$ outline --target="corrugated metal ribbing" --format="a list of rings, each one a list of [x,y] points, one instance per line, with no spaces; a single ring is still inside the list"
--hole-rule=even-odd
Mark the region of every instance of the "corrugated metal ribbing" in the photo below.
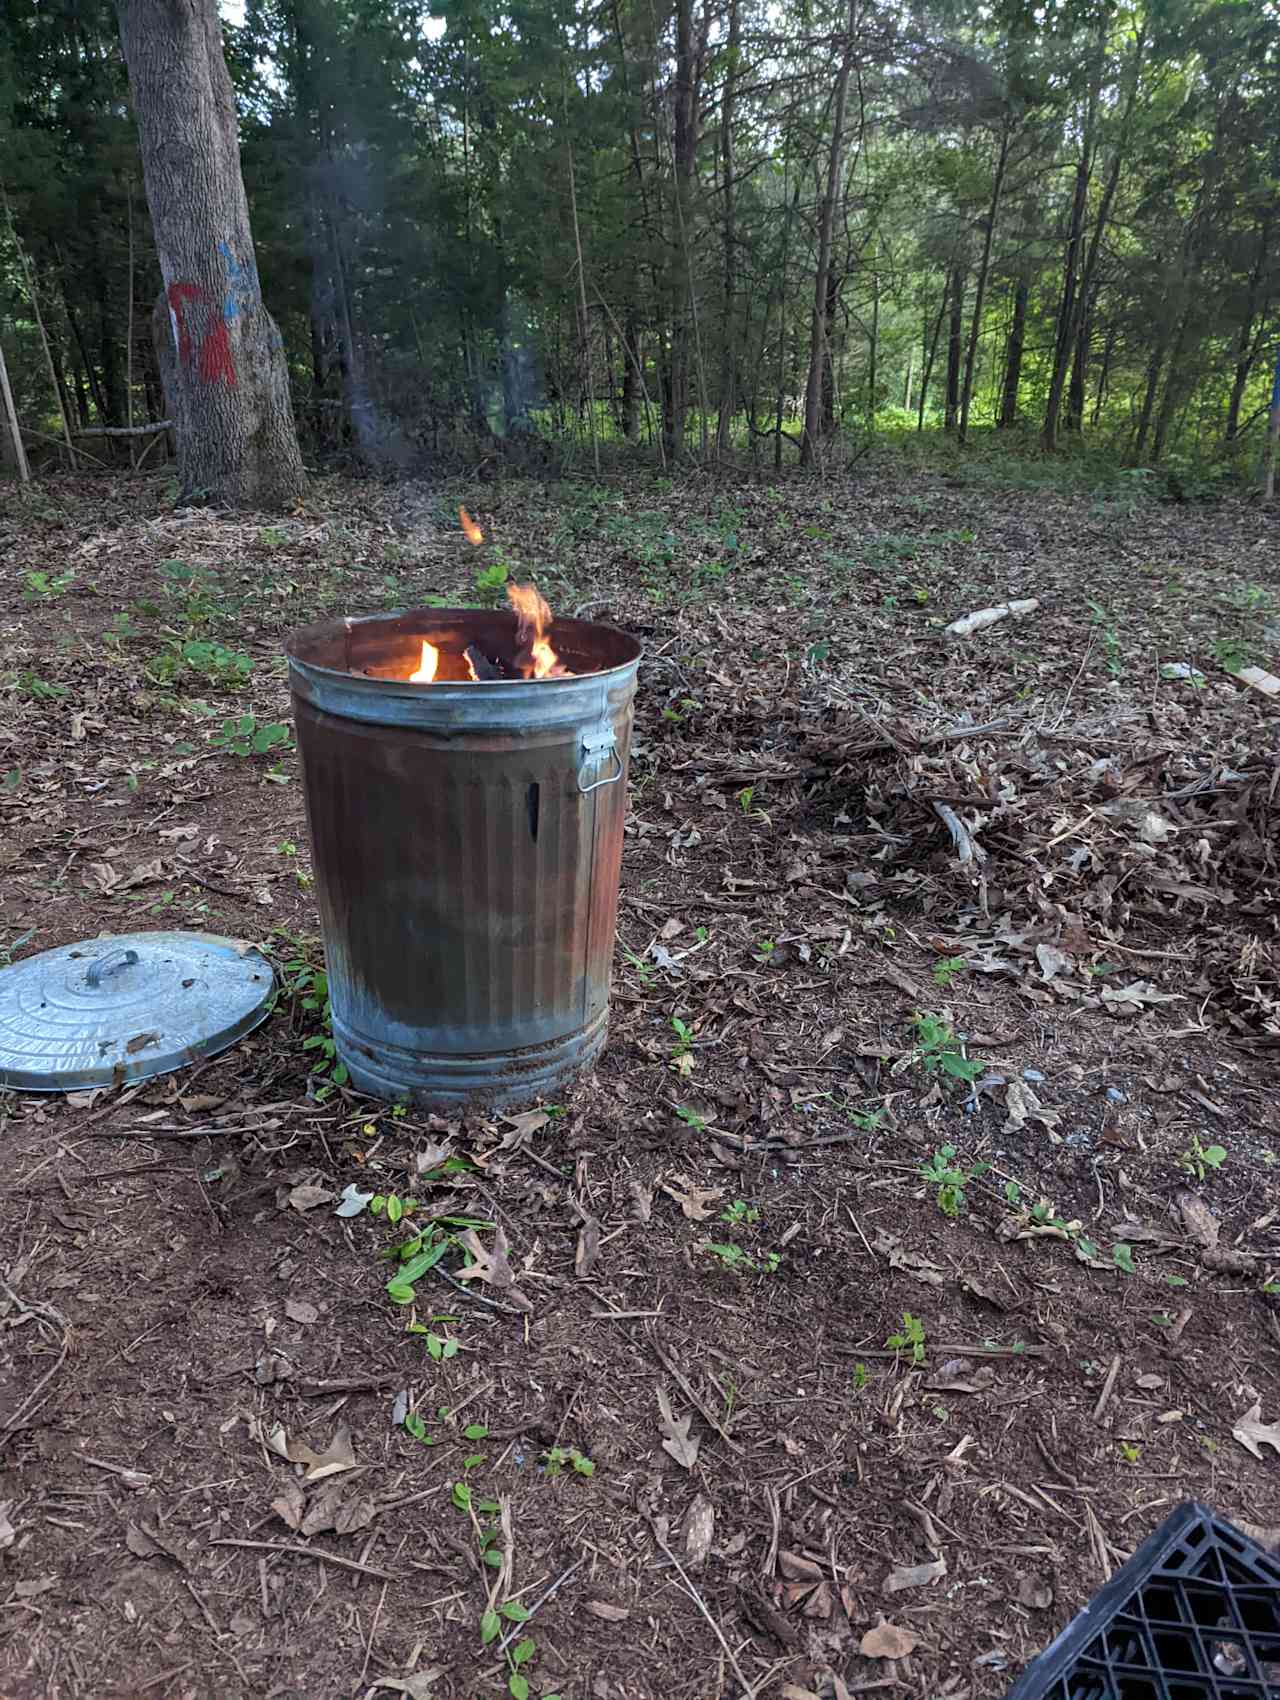
[[[569,681],[405,689],[401,682],[330,671],[316,627],[290,641],[291,674],[338,1048],[357,1085],[381,1095],[447,1105],[475,1097],[505,1103],[549,1093],[603,1044],[625,808],[625,771],[638,647],[617,632],[581,626],[578,655],[592,632],[602,633],[601,672]],[[360,621],[346,637],[348,651],[360,641]],[[431,631],[430,611],[422,611],[418,631]]]

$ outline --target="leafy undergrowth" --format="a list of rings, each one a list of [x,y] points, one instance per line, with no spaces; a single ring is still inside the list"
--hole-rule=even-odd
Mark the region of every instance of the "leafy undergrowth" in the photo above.
[[[163,481],[0,492],[0,547],[10,592],[0,643],[0,961],[98,933],[183,925],[261,941],[282,987],[273,1020],[223,1058],[110,1098],[0,1100],[7,1187],[0,1203],[1,1667],[7,1694],[433,1694],[438,1700],[839,1695],[886,1682],[911,1695],[994,1697],[1185,1492],[1275,1535],[1276,1337],[1277,707],[1226,669],[1278,666],[1280,580],[1264,516],[1242,507],[1165,508],[1136,483],[1073,495],[879,468],[855,482],[495,483],[420,491],[327,482],[295,518],[258,522],[166,507]],[[335,1059],[280,641],[289,625],[337,611],[496,600],[506,571],[534,577],[557,609],[616,620],[643,639],[610,1045],[595,1076],[528,1114],[451,1121],[360,1099]],[[1038,609],[955,642],[941,628],[976,608],[1034,596]],[[464,501],[491,540],[473,549],[456,528]]]

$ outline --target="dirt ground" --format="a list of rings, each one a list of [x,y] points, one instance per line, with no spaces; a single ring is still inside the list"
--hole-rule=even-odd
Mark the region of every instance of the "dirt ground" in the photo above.
[[[219,1059],[114,1094],[0,1098],[0,1691],[3,1700],[556,1696],[569,1700],[998,1696],[1172,1507],[1190,1495],[1280,1544],[1280,1344],[1278,704],[1225,670],[1247,662],[1280,671],[1280,568],[1272,522],[1254,508],[1156,506],[1138,487],[1065,495],[880,465],[836,482],[574,480],[395,487],[318,480],[306,510],[281,522],[177,509],[166,477],[0,490],[0,962],[99,934],[182,926],[259,941],[285,986],[270,1022]],[[212,741],[228,716],[289,725],[281,633],[316,615],[476,599],[476,574],[535,576],[556,609],[612,620],[643,639],[610,1044],[598,1072],[540,1115],[450,1122],[366,1100],[310,1071],[323,1054],[305,977],[320,961],[301,788],[291,741],[247,756]],[[396,1306],[384,1260],[410,1224],[334,1212],[343,1188],[418,1199],[415,1217],[478,1221],[498,1278],[461,1281],[457,1246]],[[985,605],[1036,596],[1039,608],[957,641],[944,623]],[[492,540],[473,550],[456,529],[463,500]]]

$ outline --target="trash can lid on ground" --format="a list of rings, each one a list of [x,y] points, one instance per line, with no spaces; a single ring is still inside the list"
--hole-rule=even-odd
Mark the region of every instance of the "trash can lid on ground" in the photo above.
[[[266,1018],[275,984],[268,959],[244,941],[190,932],[160,931],[99,938],[46,951],[0,970],[0,1087],[21,1092],[61,1092],[134,1082],[178,1069],[226,1049]]]

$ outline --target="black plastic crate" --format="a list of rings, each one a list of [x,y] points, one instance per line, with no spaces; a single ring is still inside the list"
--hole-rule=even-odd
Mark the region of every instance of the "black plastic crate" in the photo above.
[[[1186,1502],[1165,1520],[1046,1650],[1025,1669],[1005,1700],[1280,1700],[1280,1561],[1200,1503]]]

